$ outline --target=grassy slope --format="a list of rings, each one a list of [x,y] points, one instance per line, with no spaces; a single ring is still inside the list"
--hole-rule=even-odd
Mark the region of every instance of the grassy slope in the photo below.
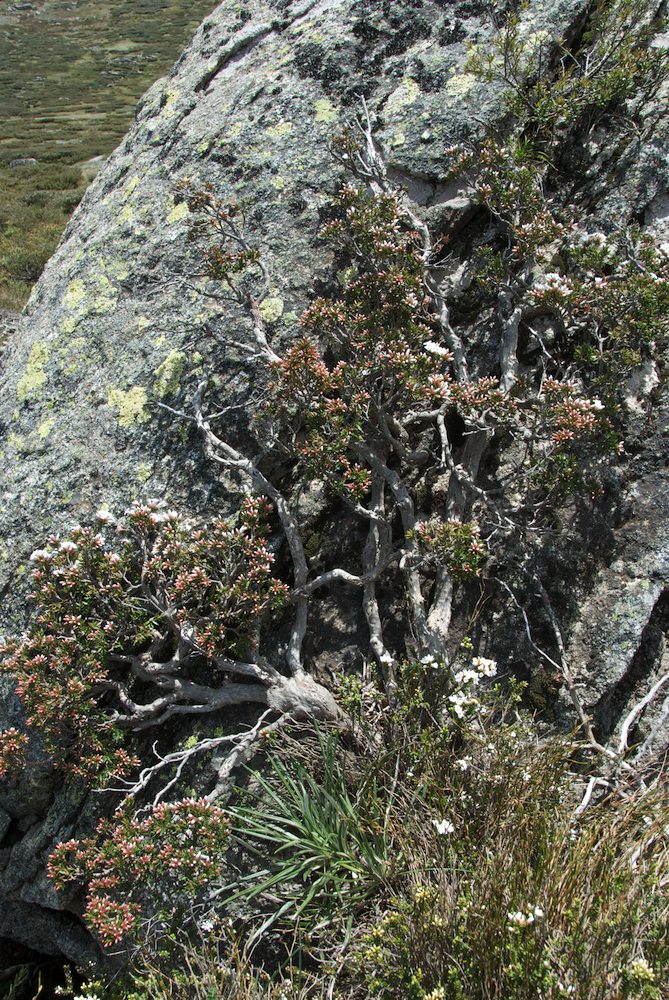
[[[109,153],[118,143],[131,123],[136,100],[176,57],[194,28],[214,6],[214,0],[33,0],[32,10],[12,11],[12,4],[4,0],[0,4],[0,106],[3,110],[0,134],[0,309],[21,309],[33,284],[56,245],[66,221],[87,186],[78,165],[93,157]],[[38,165],[10,169],[9,162],[18,157],[35,157]]]

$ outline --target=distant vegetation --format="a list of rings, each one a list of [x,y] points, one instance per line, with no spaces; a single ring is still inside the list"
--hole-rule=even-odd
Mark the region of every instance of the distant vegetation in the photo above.
[[[0,145],[0,309],[20,310],[59,239],[68,217],[83,195],[91,175],[80,167],[93,157],[111,153],[131,124],[136,100],[170,65],[196,26],[214,6],[214,0],[35,0],[31,9],[14,11],[9,3],[0,1],[0,101],[3,111]],[[12,160],[34,158],[37,164],[9,167]]]

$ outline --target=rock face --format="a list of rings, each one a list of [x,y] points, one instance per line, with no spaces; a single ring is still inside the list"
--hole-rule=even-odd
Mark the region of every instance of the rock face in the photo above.
[[[180,178],[209,183],[244,206],[251,240],[263,249],[273,288],[263,307],[274,336],[289,338],[310,295],[327,273],[329,262],[316,236],[329,200],[344,175],[327,148],[330,137],[367,101],[394,174],[429,218],[463,210],[457,189],[446,180],[444,148],[500,114],[501,89],[463,72],[468,43],[486,45],[494,29],[483,3],[430,0],[265,0],[248,6],[225,0],[201,26],[170,74],[151,88],[138,107],[136,125],[96,178],[74,216],[2,358],[0,409],[0,633],[19,629],[25,621],[28,554],[49,534],[87,517],[104,505],[116,510],[139,497],[160,496],[186,509],[211,513],[225,506],[225,491],[203,459],[199,441],[184,424],[156,405],[170,402],[216,341],[225,366],[225,342],[249,339],[245,321],[231,304],[203,296],[195,251],[186,241],[188,211],[176,192]],[[667,426],[658,417],[652,436],[641,430],[638,451],[630,456],[626,505],[612,527],[608,561],[581,600],[583,612],[572,628],[571,655],[586,685],[585,703],[603,716],[612,733],[638,682],[656,672],[663,652],[664,596],[669,573],[667,475],[659,456]],[[55,841],[71,835],[82,806],[61,793],[21,786],[0,795],[1,935],[80,962],[98,951],[75,917],[61,913],[44,877],[44,862]],[[618,173],[625,179],[604,202],[604,210],[664,222],[669,188],[669,169],[657,129],[622,162],[603,162],[593,185]],[[531,0],[526,30],[547,30],[557,37],[576,30],[588,5],[584,0]],[[253,373],[231,374],[225,389],[231,402],[245,399]],[[5,719],[16,709],[6,686]]]
[[[177,200],[176,184],[184,177],[213,182],[221,193],[246,203],[250,236],[263,250],[274,285],[265,309],[277,335],[289,335],[327,261],[316,235],[324,208],[343,177],[328,148],[329,139],[360,109],[361,94],[382,117],[381,137],[388,148],[394,169],[423,207],[442,208],[458,193],[444,182],[444,148],[458,135],[478,126],[472,117],[494,116],[499,108],[499,90],[462,73],[467,43],[485,44],[494,29],[482,3],[443,4],[433,0],[385,3],[324,2],[288,3],[254,3],[252,11],[224,2],[200,28],[169,76],[155,84],[139,104],[136,125],[89,189],[27,307],[25,322],[5,354],[0,421],[3,429],[0,516],[0,628],[20,622],[24,609],[21,581],[29,553],[46,533],[79,520],[106,503],[115,508],[133,498],[157,495],[208,510],[221,502],[209,473],[201,466],[199,444],[169,435],[155,406],[194,364],[205,326],[244,338],[244,323],[238,312],[197,293],[197,264],[185,243],[187,207]],[[538,7],[533,17],[559,34],[576,21],[583,4],[570,0]]]

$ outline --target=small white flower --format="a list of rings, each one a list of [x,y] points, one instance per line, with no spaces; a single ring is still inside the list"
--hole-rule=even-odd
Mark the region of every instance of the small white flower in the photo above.
[[[642,957],[634,960],[630,966],[630,971],[635,978],[639,980],[652,983],[656,978],[655,972],[646,959]]]
[[[473,658],[472,662],[472,666],[478,671],[479,675],[490,677],[495,676],[497,672],[497,665],[496,660],[478,656]]]
[[[59,550],[62,552],[67,552],[72,553],[76,552],[78,547],[73,541],[69,540],[65,540],[60,543]]]
[[[450,353],[447,349],[433,341],[428,341],[423,344],[424,350],[432,354],[443,357],[450,357]]]
[[[460,771],[465,772],[468,770],[471,764],[471,759],[467,757],[455,761],[455,765]]]
[[[95,518],[99,523],[104,524],[115,524],[115,519],[111,512],[107,510],[102,509],[96,512]]]
[[[30,561],[34,562],[47,561],[51,559],[52,555],[49,551],[41,549],[33,551],[30,557]]]
[[[423,666],[433,667],[437,665],[437,661],[435,657],[429,654],[423,656],[420,661]]]
[[[480,674],[476,670],[470,669],[466,669],[461,671],[456,672],[454,676],[456,683],[462,686],[469,684],[478,684],[480,679]]]
[[[437,833],[441,836],[450,834],[454,832],[455,828],[453,823],[445,818],[441,820],[432,820],[432,823]]]

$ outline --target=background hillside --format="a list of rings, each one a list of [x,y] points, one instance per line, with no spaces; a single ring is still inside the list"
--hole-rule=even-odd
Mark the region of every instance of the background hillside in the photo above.
[[[75,207],[98,164],[86,161],[109,154],[131,125],[136,99],[168,68],[196,26],[214,5],[210,0],[37,0],[31,3],[0,3],[0,290],[0,309],[20,309],[58,240],[71,211]],[[13,160],[36,159],[36,164],[9,167]]]

